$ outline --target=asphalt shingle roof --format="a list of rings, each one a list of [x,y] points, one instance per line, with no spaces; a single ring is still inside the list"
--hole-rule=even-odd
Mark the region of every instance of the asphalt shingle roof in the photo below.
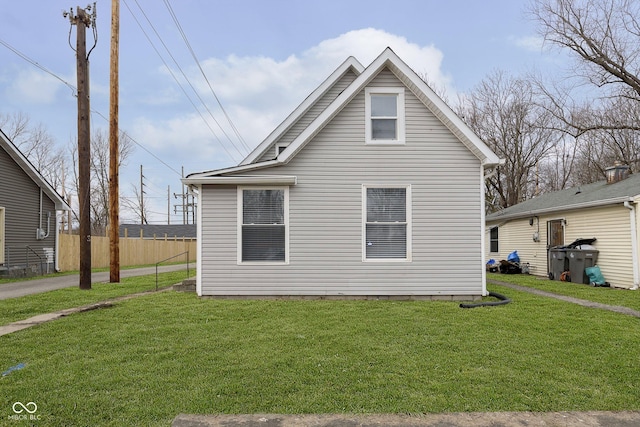
[[[620,203],[622,198],[631,198],[640,195],[640,174],[632,174],[627,178],[614,184],[607,184],[606,180],[541,195],[497,212],[487,215],[486,220],[488,221],[527,216],[542,212],[548,212],[572,209],[599,204],[606,205],[610,200],[610,203]]]

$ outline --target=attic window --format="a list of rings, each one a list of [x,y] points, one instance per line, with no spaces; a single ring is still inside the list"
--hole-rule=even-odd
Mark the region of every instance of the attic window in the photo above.
[[[365,88],[366,144],[404,144],[405,135],[404,92],[404,88],[398,87],[381,88],[375,87]]]

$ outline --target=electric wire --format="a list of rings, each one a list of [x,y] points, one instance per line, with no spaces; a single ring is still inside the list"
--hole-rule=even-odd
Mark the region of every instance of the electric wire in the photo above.
[[[163,0],[169,12],[180,33],[185,44],[207,84],[216,101],[238,139],[246,150],[250,152],[251,150],[226,111],[212,86],[197,57],[171,5],[169,0]]]
[[[134,1],[149,25],[173,62],[193,92],[209,114],[212,119],[237,152],[243,157],[248,153],[241,150],[228,135],[210,110],[181,67],[144,11],[137,0]],[[195,104],[163,57],[129,6],[126,0],[123,0],[125,5],[131,14],[150,44],[180,88],[211,131],[220,144],[234,161],[238,162],[239,159],[231,154],[222,141],[217,135],[198,107]]]
[[[69,83],[48,69],[29,57],[18,50],[5,41],[0,38],[0,43],[15,54],[34,66],[55,78],[71,89],[73,97],[77,97],[77,88],[73,85]]]
[[[73,97],[77,97],[77,88],[72,84],[40,64],[6,42],[0,39],[0,43],[8,49],[24,60],[58,80],[71,89]],[[132,141],[135,144],[161,163],[166,167],[177,174],[182,177],[182,173],[173,168],[135,139],[128,134],[128,136]],[[91,112],[98,115],[108,123],[110,121],[100,112],[91,108]],[[119,128],[120,133],[124,131]]]

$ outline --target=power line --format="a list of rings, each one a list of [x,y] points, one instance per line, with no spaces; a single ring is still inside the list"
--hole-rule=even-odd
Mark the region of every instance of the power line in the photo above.
[[[251,150],[246,143],[228,114],[214,90],[199,61],[177,17],[170,4],[169,0],[163,0],[186,45],[208,86],[210,90],[238,139],[247,151],[250,152]]]
[[[144,17],[169,56],[178,69],[193,92],[207,111],[212,119],[227,138],[234,148],[241,156],[245,155],[228,135],[212,113],[181,67],[144,11],[137,0],[134,0]],[[223,143],[201,112],[182,85],[157,48],[129,6],[126,0],[123,0],[125,5],[131,14],[150,44],[169,72],[199,115],[222,147],[233,160],[237,162],[237,157],[232,154]]]
[[[55,78],[70,88],[74,97],[77,97],[77,88],[54,73],[34,60],[30,58],[6,42],[0,39],[0,44],[1,44],[26,61],[48,74]]]
[[[0,39],[0,44],[1,44],[26,61],[55,78],[71,89],[74,97],[77,97],[77,88],[73,85],[40,64],[6,42]],[[183,177],[181,173],[169,165],[128,134],[127,135],[132,141],[134,143],[169,169],[181,177]],[[100,112],[91,108],[91,112],[96,114],[106,121],[108,124],[109,120]],[[122,132],[122,129],[118,129]]]

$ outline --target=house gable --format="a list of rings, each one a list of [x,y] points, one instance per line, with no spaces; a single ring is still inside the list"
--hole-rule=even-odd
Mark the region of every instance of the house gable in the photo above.
[[[351,57],[345,61],[317,88],[257,147],[239,164],[244,165],[277,158],[276,145],[286,146],[292,142],[300,133],[305,128],[343,91],[348,87],[364,68],[355,58]]]
[[[213,171],[191,174],[182,181],[186,184],[194,184],[207,180],[211,183],[215,183],[216,177],[275,167],[287,163],[297,155],[334,117],[372,82],[380,72],[386,69],[396,77],[399,86],[405,86],[425,107],[429,109],[448,130],[487,168],[495,167],[502,162],[490,149],[421,78],[398,57],[391,49],[388,48],[368,67],[321,112],[275,159],[256,162],[261,156],[266,159],[265,153],[274,145],[279,136],[289,128],[283,125],[280,133],[275,132],[238,166]],[[302,110],[296,120],[303,114]]]

